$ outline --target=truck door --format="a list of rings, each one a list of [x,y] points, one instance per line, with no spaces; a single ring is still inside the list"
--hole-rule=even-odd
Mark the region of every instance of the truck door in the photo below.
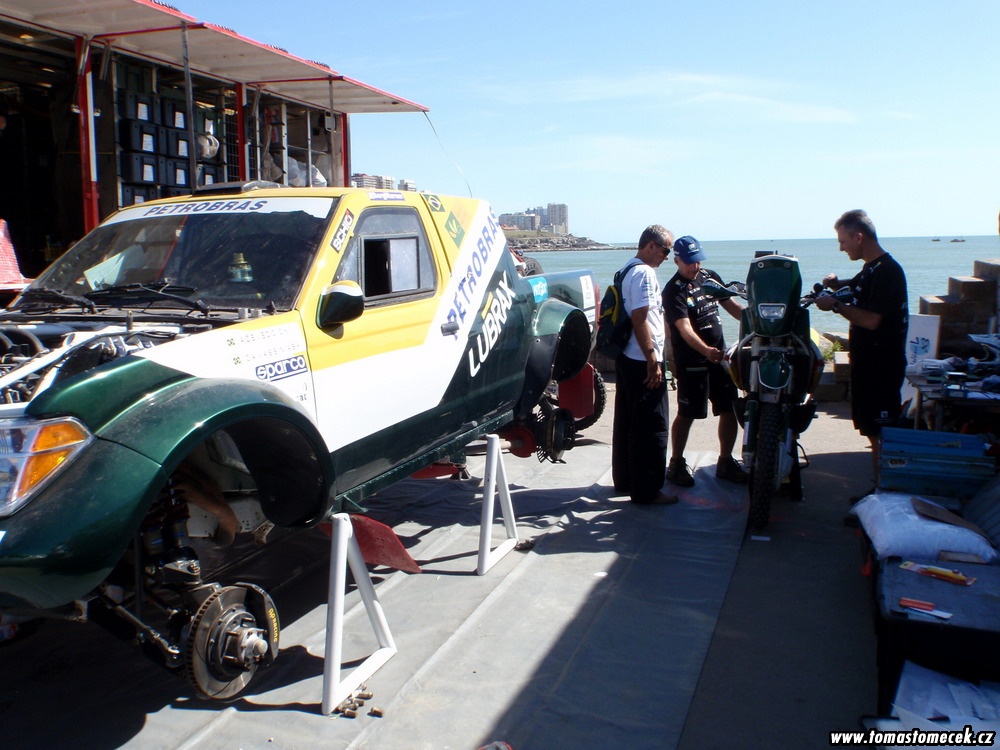
[[[466,419],[460,405],[444,399],[462,352],[457,340],[435,326],[448,269],[430,243],[418,208],[410,205],[360,207],[347,201],[337,227],[350,226],[353,233],[342,249],[336,269],[326,282],[353,280],[363,288],[364,313],[357,319],[324,331],[314,321],[306,321],[309,354],[314,377],[319,426],[331,449],[338,472],[338,490],[351,487],[415,456],[442,437],[458,430]]]

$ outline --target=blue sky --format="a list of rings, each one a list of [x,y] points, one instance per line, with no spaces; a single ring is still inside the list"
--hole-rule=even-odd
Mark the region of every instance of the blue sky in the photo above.
[[[651,222],[708,240],[828,237],[835,218],[846,209],[866,208],[882,236],[946,236],[996,234],[1000,194],[1000,4],[994,0],[878,0],[817,3],[771,0],[617,2],[530,2],[332,3],[303,0],[219,2],[212,0],[168,0],[178,10],[325,64],[341,73],[428,107],[437,137],[422,113],[352,116],[354,170],[415,180],[419,190],[487,198],[497,214],[554,202],[569,204],[571,233],[605,242],[632,241]]]

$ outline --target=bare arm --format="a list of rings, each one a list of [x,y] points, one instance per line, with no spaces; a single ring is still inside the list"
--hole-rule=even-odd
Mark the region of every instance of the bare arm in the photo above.
[[[822,279],[823,285],[835,291],[847,285],[849,282],[840,280],[837,274],[830,274]]]
[[[679,318],[674,322],[677,328],[682,337],[689,346],[713,363],[717,363],[722,360],[724,353],[722,350],[708,345],[698,336],[688,318]]]
[[[742,319],[741,318],[743,307],[732,298],[721,300],[720,303],[725,310],[734,318],[738,321]]]
[[[876,330],[881,323],[883,316],[879,313],[843,303],[839,303],[831,296],[816,297],[815,304],[819,310],[837,312],[851,324],[870,330]]]
[[[657,358],[651,332],[647,320],[649,307],[645,306],[631,311],[631,320],[636,340],[646,360],[647,366],[647,376],[644,383],[649,389],[659,385],[662,378],[661,364]]]

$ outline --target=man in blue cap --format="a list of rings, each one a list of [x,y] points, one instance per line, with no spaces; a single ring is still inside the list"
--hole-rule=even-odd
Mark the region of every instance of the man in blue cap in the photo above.
[[[739,426],[732,405],[738,394],[735,386],[721,363],[726,350],[723,331],[718,309],[720,304],[739,321],[742,307],[732,298],[718,302],[703,292],[702,283],[709,278],[723,284],[717,273],[700,267],[707,257],[699,242],[693,236],[683,236],[674,242],[674,260],[678,269],[663,289],[663,305],[671,340],[677,384],[677,415],[671,426],[671,454],[666,478],[677,486],[690,487],[695,484],[694,476],[683,455],[693,421],[707,418],[707,408],[710,400],[714,415],[719,417],[718,432],[720,453],[715,476],[724,480],[740,483],[748,482],[748,474],[732,456]]]

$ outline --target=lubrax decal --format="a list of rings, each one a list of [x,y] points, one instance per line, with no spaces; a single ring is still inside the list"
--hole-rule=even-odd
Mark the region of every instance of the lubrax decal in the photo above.
[[[280,380],[306,372],[308,367],[304,356],[299,355],[274,362],[260,365],[256,367],[256,375],[258,379],[268,381],[275,381]]]
[[[472,378],[476,375],[491,353],[508,318],[508,313],[513,305],[515,294],[510,285],[505,271],[502,278],[497,287],[488,297],[481,314],[483,318],[483,329],[472,346],[468,350],[469,373]]]
[[[458,285],[448,317],[448,322],[464,323],[470,304],[475,304],[474,291],[480,278],[487,269],[487,262],[495,249],[495,242],[500,228],[491,214],[478,239],[476,249],[473,253],[471,262],[467,268],[464,276]],[[502,244],[500,248],[505,249],[506,245]]]

